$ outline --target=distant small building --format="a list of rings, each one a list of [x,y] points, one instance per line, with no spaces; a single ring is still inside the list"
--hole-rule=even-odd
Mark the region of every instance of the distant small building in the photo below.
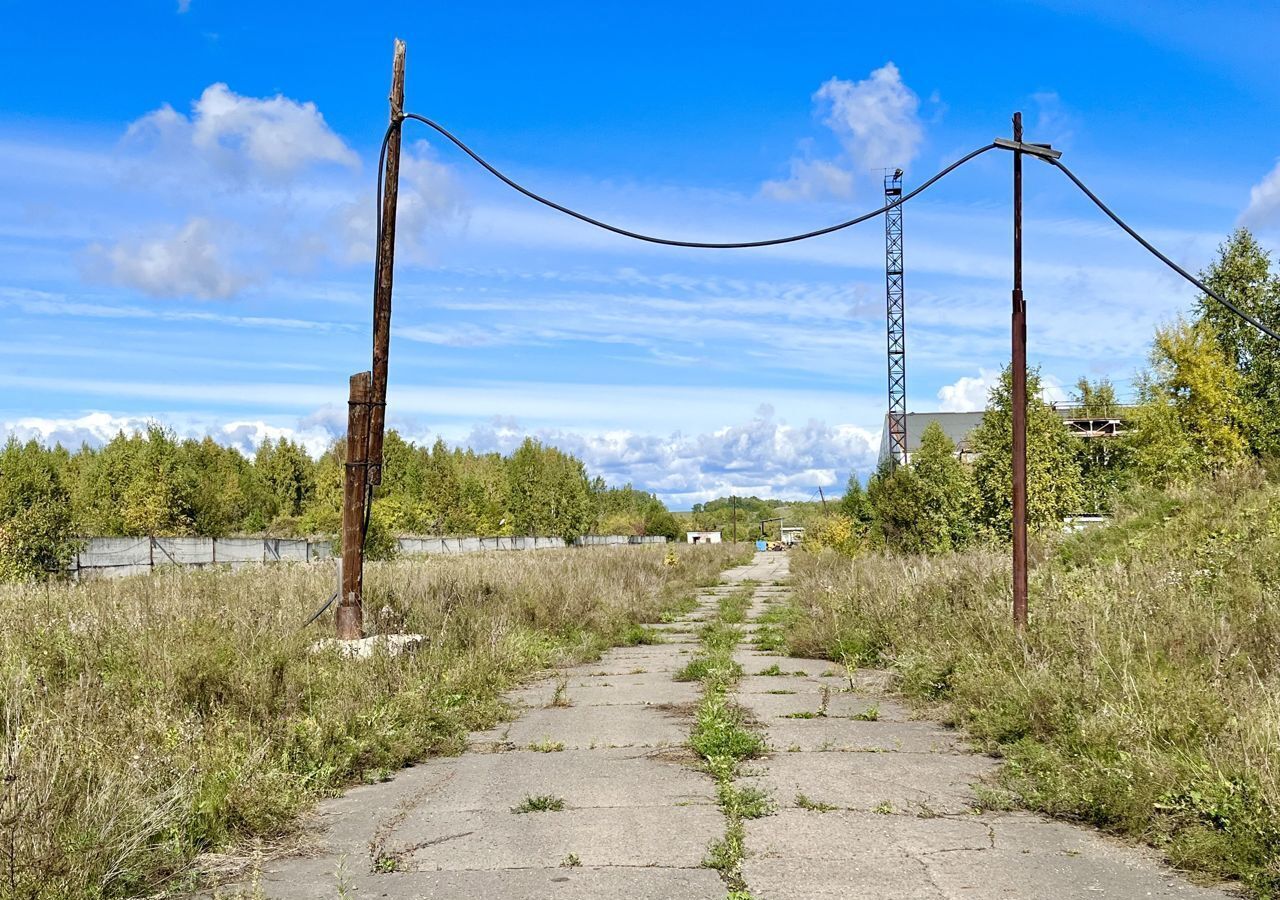
[[[803,542],[804,534],[804,528],[800,526],[785,526],[781,528],[781,541],[783,545],[790,546]]]
[[[693,544],[704,543],[715,543],[717,544],[722,542],[722,533],[719,531],[690,531],[686,533],[687,543]]]

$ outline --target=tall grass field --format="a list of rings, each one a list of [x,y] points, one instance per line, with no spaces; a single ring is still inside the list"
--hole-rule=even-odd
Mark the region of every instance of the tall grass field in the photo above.
[[[1004,801],[1091,824],[1159,847],[1173,863],[1211,877],[1239,878],[1256,897],[1280,897],[1280,483],[1250,467],[1187,490],[1144,490],[1126,497],[1113,523],[1042,546],[1032,568],[1030,629],[1022,638],[1011,628],[1008,551],[987,549],[937,556],[804,554],[792,564],[796,595],[781,630],[790,652],[894,669],[900,689],[923,702],[936,705],[986,749],[1003,757]]]
[[[369,631],[425,634],[423,647],[408,655],[344,661],[334,649],[313,653],[312,644],[331,633],[331,616],[304,630],[299,625],[333,587],[332,568],[283,564],[239,570],[175,570],[127,579],[0,588],[0,722],[0,898],[104,898],[142,895],[191,883],[191,863],[199,854],[285,834],[313,801],[361,779],[380,779],[417,758],[461,751],[467,730],[488,728],[505,714],[499,694],[523,677],[554,664],[591,658],[632,631],[692,602],[695,587],[714,583],[738,553],[729,545],[668,549],[637,547],[454,556],[373,564],[366,571],[366,624]]]

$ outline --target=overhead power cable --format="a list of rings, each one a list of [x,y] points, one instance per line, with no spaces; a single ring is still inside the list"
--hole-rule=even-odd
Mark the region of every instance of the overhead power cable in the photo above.
[[[1242,320],[1248,323],[1261,332],[1280,341],[1280,332],[1249,314],[1218,292],[1213,290],[1153,245],[1102,201],[1086,184],[1058,159],[1045,158],[1045,161],[1057,168],[1069,179],[1106,215],[1125,232],[1158,259],[1175,272]]]
[[[523,186],[493,166],[443,126],[421,115],[409,113],[404,118],[419,121],[438,132],[498,179],[519,193],[547,207],[601,229],[629,238],[659,245],[700,249],[742,249],[781,245],[805,240],[836,232],[875,218],[913,198],[956,169],[997,146],[993,143],[977,148],[946,167],[911,191],[904,194],[897,200],[851,219],[829,226],[811,231],[777,238],[736,242],[708,242],[671,239],[640,233],[604,222],[544,197]],[[394,122],[387,131],[396,126]]]
[[[679,240],[650,235],[613,225],[551,200],[525,187],[496,168],[445,127],[422,115],[409,113],[390,124],[383,139],[379,160],[378,185],[378,215],[380,224],[382,175],[387,143],[394,129],[399,127],[403,119],[412,119],[430,127],[456,146],[492,175],[517,192],[542,205],[591,225],[621,236],[659,245],[700,249],[743,249],[772,246],[796,242],[836,232],[875,218],[919,195],[951,172],[992,149],[1015,150],[1007,143],[994,142],[971,151],[893,202],[845,221],[807,232],[775,238],[736,242],[711,242]],[[1239,318],[1273,339],[1280,340],[1280,331],[1254,317],[1194,276],[1157,248],[1113,211],[1057,157],[1027,151],[1059,169],[1105,214],[1150,253],[1186,280]]]

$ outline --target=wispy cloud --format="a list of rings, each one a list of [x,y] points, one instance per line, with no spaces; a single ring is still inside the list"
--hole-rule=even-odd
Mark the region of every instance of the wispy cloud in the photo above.
[[[1240,218],[1240,224],[1256,228],[1266,228],[1280,224],[1280,160],[1275,167],[1258,183],[1250,189],[1249,203]]]
[[[845,153],[836,160],[793,159],[790,164],[791,172],[787,179],[766,182],[761,189],[765,195],[780,200],[812,200],[827,197],[845,198],[853,194],[856,180],[870,169],[906,166],[913,161],[923,140],[923,126],[919,114],[920,98],[904,83],[896,64],[889,62],[858,82],[831,77],[814,95],[814,102],[825,111],[823,122],[840,141]]]
[[[160,236],[119,242],[109,247],[98,244],[89,245],[86,271],[91,278],[120,286],[133,288],[153,297],[167,298],[188,296],[204,299],[225,299],[236,294],[252,280],[249,274],[239,270],[230,259],[218,233],[227,229],[225,225],[217,226],[206,219],[197,217],[191,219],[179,229]]]

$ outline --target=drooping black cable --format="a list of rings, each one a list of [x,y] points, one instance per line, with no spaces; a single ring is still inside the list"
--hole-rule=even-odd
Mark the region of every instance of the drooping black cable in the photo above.
[[[545,206],[586,223],[621,236],[659,245],[700,249],[744,249],[779,245],[805,240],[839,231],[872,219],[918,195],[951,172],[997,146],[993,143],[980,147],[960,158],[893,202],[843,222],[804,233],[769,239],[739,242],[707,242],[678,240],[653,236],[612,225],[560,204],[536,193],[515,181],[493,166],[443,126],[421,115],[409,113],[403,117],[418,121],[437,131],[490,173],[512,189]]]
[[[1198,278],[1188,272],[1153,245],[1112,210],[1060,160],[1046,158],[1045,161],[1056,167],[1070,180],[1106,215],[1117,225],[1149,252],[1182,277],[1242,320],[1273,339],[1280,340],[1280,332],[1257,319],[1217,292],[1211,289]]]

